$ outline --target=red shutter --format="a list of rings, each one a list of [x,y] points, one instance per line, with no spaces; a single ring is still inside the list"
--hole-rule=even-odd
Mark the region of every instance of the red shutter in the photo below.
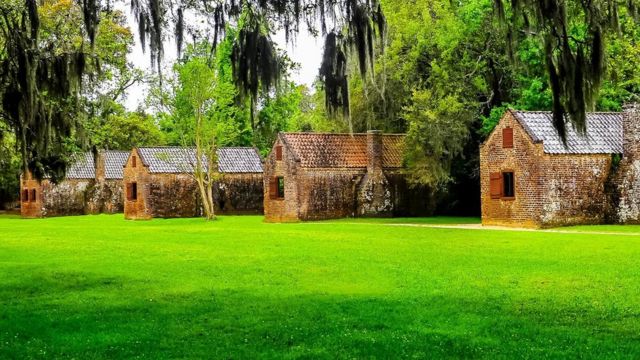
[[[127,200],[131,200],[132,198],[132,183],[127,183],[126,186],[126,196]]]
[[[269,182],[269,198],[272,199],[277,199],[278,195],[277,197],[278,189],[277,178],[271,178]]]
[[[513,148],[513,128],[504,128],[502,133],[503,135],[503,148]]]
[[[278,145],[275,149],[276,155],[276,160],[280,161],[281,159],[282,161],[282,146]]]
[[[502,197],[502,174],[498,172],[499,173],[491,173],[490,176],[490,195],[492,199],[498,199]]]

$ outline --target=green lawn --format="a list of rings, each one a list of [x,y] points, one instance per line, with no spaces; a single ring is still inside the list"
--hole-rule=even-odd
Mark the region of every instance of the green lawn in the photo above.
[[[0,359],[49,358],[209,358],[491,358],[640,358],[640,236],[516,232],[389,226],[378,220],[379,224],[353,223],[344,221],[297,224],[265,224],[260,217],[223,217],[209,224],[199,219],[162,220],[131,222],[118,215],[25,220],[9,217],[0,218]],[[452,223],[452,218],[421,221]]]

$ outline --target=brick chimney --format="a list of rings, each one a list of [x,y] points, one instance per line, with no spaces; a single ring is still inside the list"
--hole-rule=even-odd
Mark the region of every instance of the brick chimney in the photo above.
[[[382,170],[383,143],[382,138],[382,132],[379,130],[369,130],[367,133],[367,169],[368,173],[375,173]]]
[[[99,182],[103,182],[105,179],[106,174],[105,173],[105,155],[104,151],[95,151],[94,154],[94,160],[95,172],[96,180]]]
[[[367,132],[367,172],[359,185],[358,198],[357,215],[362,216],[379,217],[392,216],[393,212],[393,202],[391,196],[390,184],[383,171],[383,136],[381,131],[375,130],[371,130]]]
[[[634,158],[640,155],[640,105],[637,103],[632,103],[623,105],[622,119],[623,125],[623,156],[626,158]]]

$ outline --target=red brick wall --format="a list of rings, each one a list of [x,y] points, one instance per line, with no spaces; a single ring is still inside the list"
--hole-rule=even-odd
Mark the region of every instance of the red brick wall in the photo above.
[[[149,173],[135,150],[131,153],[136,156],[136,167],[133,167],[131,155],[124,169],[124,183],[125,189],[123,194],[125,204],[124,209],[126,219],[150,219],[154,217],[162,218],[191,217],[201,216],[202,211],[199,190],[193,175],[186,173],[175,174],[161,173]],[[215,214],[263,214],[263,174],[248,174],[223,174],[214,186]],[[126,183],[137,182],[137,201],[126,200]]]
[[[148,189],[149,173],[147,168],[143,165],[139,155],[137,149],[133,149],[125,165],[123,177],[123,190],[124,214],[126,219],[152,219],[152,214],[147,205],[146,196]],[[133,182],[137,182],[137,199],[133,201],[127,199],[126,189],[128,184]],[[133,167],[133,158],[135,155],[135,167]]]
[[[264,207],[265,221],[272,222],[284,222],[299,221],[299,206],[298,179],[299,165],[290,150],[282,143],[279,137],[275,143],[269,155],[265,160],[264,169],[264,180],[263,184],[264,194]],[[285,195],[284,199],[272,199],[270,195],[270,181],[279,176],[284,177]],[[282,160],[276,160],[276,146],[282,146]]]
[[[279,222],[328,219],[354,216],[358,216],[359,198],[367,170],[366,168],[301,168],[288,148],[282,144],[279,137],[265,162],[264,187],[265,220],[271,222]],[[433,198],[431,192],[421,187],[410,189],[403,174],[399,170],[386,172],[388,180],[388,200],[392,206],[394,215],[427,215],[432,214],[434,206]],[[282,175],[285,180],[285,199],[271,199],[269,192],[269,180]],[[282,146],[282,160],[276,160],[276,146]]]
[[[540,168],[543,151],[542,144],[534,144],[528,135],[511,113],[507,113],[502,119],[493,132],[480,148],[480,169],[482,213],[482,223],[486,225],[505,225],[535,227],[540,226],[540,217],[543,198],[541,191],[541,183]],[[515,199],[492,199],[490,195],[490,174],[509,170],[514,172]],[[503,141],[502,136],[504,128],[513,128],[513,148],[503,148]]]
[[[42,217],[42,187],[39,181],[33,179],[30,173],[25,173],[21,178],[20,196],[21,212],[21,216],[27,218],[35,218]],[[31,198],[32,190],[36,189],[36,200],[26,200]],[[25,199],[24,194],[25,190],[29,193]]]
[[[510,112],[501,119],[499,124],[480,149],[481,200],[482,204],[482,223],[486,225],[499,225],[525,227],[546,227],[567,225],[600,223],[604,221],[608,197],[604,188],[611,170],[611,156],[607,154],[589,155],[556,155],[544,154],[542,143],[534,143]],[[492,199],[490,195],[490,173],[513,171],[515,179],[515,197],[511,199]],[[503,148],[502,130],[508,127],[513,129],[513,148]]]

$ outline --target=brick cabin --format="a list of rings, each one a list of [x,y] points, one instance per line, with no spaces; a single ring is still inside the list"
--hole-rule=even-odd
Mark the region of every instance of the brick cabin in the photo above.
[[[176,147],[145,147],[132,149],[124,169],[124,183],[126,195],[124,212],[127,219],[140,219],[186,217],[196,217],[202,214],[199,191],[193,174],[195,166],[195,149]],[[263,214],[263,172],[262,159],[255,148],[243,147],[225,147],[217,150],[219,179],[214,186],[215,214]]]
[[[587,130],[585,135],[579,135],[571,126],[567,126],[567,146],[563,144],[552,124],[552,114],[547,112],[507,111],[494,130],[480,148],[482,219],[483,225],[499,225],[540,228],[581,224],[622,223],[638,223],[640,219],[640,179],[636,174],[640,168],[640,117],[636,105],[627,107],[623,113],[587,113]]]
[[[21,177],[21,192],[20,196],[21,216],[28,218],[36,218],[40,217],[122,212],[124,208],[122,180],[123,176],[123,167],[130,152],[105,150],[99,152],[94,156],[94,152],[77,153],[72,156],[65,180],[56,185],[46,178],[40,182],[27,173]]]
[[[378,131],[370,131],[365,134],[291,133],[280,133],[270,154],[265,161],[264,184],[264,208],[266,221],[277,222],[316,220],[356,216],[409,216],[428,215],[432,213],[434,204],[431,192],[424,188],[412,188],[408,186],[403,170],[404,134],[383,134]]]

